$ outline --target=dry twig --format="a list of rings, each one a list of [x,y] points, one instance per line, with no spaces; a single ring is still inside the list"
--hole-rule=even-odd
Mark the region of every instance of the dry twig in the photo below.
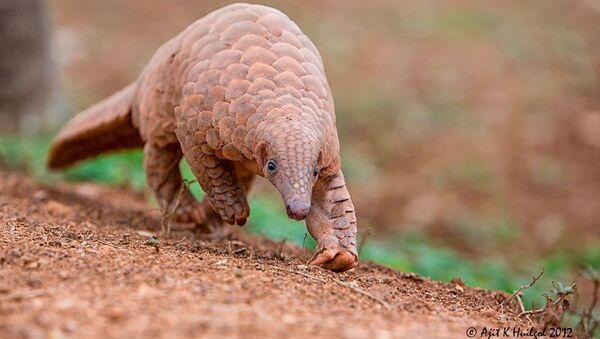
[[[232,254],[237,254],[242,253],[248,251],[248,248],[244,247],[242,247],[231,251]]]
[[[388,310],[392,310],[392,306],[387,302],[381,298],[378,297],[364,290],[357,287],[351,285],[345,282],[332,278],[332,280],[341,285],[351,289],[352,290],[369,298],[379,303],[383,306]]]
[[[277,250],[277,258],[281,260],[285,259],[284,258],[283,255],[283,251],[285,244],[287,241],[287,237],[286,237],[279,242],[278,241]]]
[[[519,294],[526,289],[532,287],[541,277],[544,274],[545,270],[544,266],[539,274],[539,275],[532,277],[532,281],[528,284],[520,287],[508,298],[503,301],[503,302],[499,304],[498,308],[502,308],[506,302],[513,299],[515,296],[519,296]],[[521,309],[522,312],[525,312],[522,302],[519,297],[519,299],[518,299]]]
[[[388,310],[392,310],[392,306],[389,303],[382,299],[360,288],[351,285],[347,283],[332,277],[331,278],[333,281],[340,285],[348,288],[355,292],[367,297],[377,302],[383,306]],[[313,280],[323,283],[327,283],[327,281],[321,278],[310,275],[299,271],[282,268],[274,266],[272,267],[276,270],[283,271],[300,275]]]
[[[543,308],[534,310],[524,311],[518,314],[519,317],[526,315],[531,315],[541,313],[545,311],[546,311],[547,308],[545,307]]]
[[[524,312],[525,310],[523,303],[520,296],[519,295],[518,293],[516,296],[515,294],[515,297],[517,301],[520,308],[521,312]]]
[[[361,253],[368,240],[373,234],[374,233],[372,229],[371,228],[367,228],[363,233],[363,235],[358,246],[358,252]]]
[[[181,185],[175,200],[169,205],[171,206],[165,204],[165,210],[163,211],[163,215],[161,219],[161,227],[163,232],[168,235],[171,231],[170,226],[170,219],[175,213],[181,202],[181,200],[187,186],[185,181],[182,181]]]
[[[44,290],[25,290],[21,291],[17,291],[8,295],[0,296],[0,302],[4,302],[12,300],[26,299],[39,297],[48,294],[48,292]]]
[[[178,193],[174,201],[169,205],[166,201],[163,203],[164,209],[162,210],[161,225],[162,232],[168,235],[171,231],[170,224],[171,218],[176,212],[177,208],[179,208],[181,201],[186,190],[194,181],[182,180]]]
[[[118,247],[112,244],[98,240],[97,239],[97,243],[102,244],[100,245],[105,245],[116,249],[120,249]]]
[[[558,297],[556,301],[552,301],[547,295],[548,301],[544,307],[539,309],[521,312],[518,316],[520,317],[526,315],[531,315],[535,314],[542,313],[548,309],[548,306],[556,306],[561,302],[569,295],[574,293],[573,290],[576,286],[576,283],[574,283],[570,286],[565,289],[568,292],[562,292],[563,289],[557,288],[553,280],[552,283],[553,286],[557,292]]]
[[[600,299],[600,272],[597,271],[591,268],[588,268],[588,272],[584,273],[584,277],[590,280],[593,284],[592,300],[591,301],[588,308],[583,310],[579,312],[575,312],[580,318],[576,328],[581,332],[591,337],[595,334],[596,330],[600,324],[600,317],[595,316],[594,312],[596,305]]]
[[[322,283],[327,283],[327,281],[318,277],[313,276],[299,271],[288,269],[282,268],[275,266],[272,267],[276,270],[283,271],[300,275],[313,280],[318,281]]]

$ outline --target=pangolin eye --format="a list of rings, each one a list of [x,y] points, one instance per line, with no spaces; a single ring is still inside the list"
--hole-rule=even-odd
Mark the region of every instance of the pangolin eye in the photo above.
[[[315,178],[318,174],[318,170],[319,169],[315,168],[313,170],[313,175]]]
[[[271,172],[274,172],[276,170],[277,166],[275,162],[276,161],[270,160],[267,165],[267,169]]]

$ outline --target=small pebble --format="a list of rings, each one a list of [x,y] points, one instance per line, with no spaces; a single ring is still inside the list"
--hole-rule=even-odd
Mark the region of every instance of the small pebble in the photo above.
[[[35,200],[46,200],[48,196],[48,194],[47,192],[43,190],[38,190],[40,191],[35,192],[33,196]]]

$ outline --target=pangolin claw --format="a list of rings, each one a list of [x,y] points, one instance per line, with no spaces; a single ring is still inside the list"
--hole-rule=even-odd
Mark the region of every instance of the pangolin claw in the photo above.
[[[343,272],[355,268],[358,264],[358,256],[350,250],[345,248],[334,242],[328,242],[328,244],[323,246],[319,246],[320,249],[317,250],[313,256],[306,264],[320,266],[326,269],[336,272]]]
[[[356,255],[346,250],[342,251],[344,252],[333,253],[329,250],[325,250],[316,253],[307,264],[311,265],[320,266],[326,269],[336,272],[342,272],[347,271],[354,268],[358,265],[358,259]]]

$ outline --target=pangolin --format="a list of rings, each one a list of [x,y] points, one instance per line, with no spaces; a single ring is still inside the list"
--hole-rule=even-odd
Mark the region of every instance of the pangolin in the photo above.
[[[75,116],[56,136],[49,153],[48,166],[54,170],[107,151],[126,148],[143,147],[144,165],[148,183],[163,208],[177,202],[177,207],[173,217],[182,222],[193,222],[201,226],[213,225],[223,220],[231,224],[244,225],[250,212],[246,195],[256,175],[265,176],[282,195],[289,218],[306,220],[307,229],[317,242],[316,252],[309,263],[335,271],[344,271],[355,267],[358,262],[356,243],[357,226],[355,212],[341,169],[333,99],[325,73],[322,59],[316,47],[291,19],[278,10],[264,6],[239,3],[221,8],[196,21],[158,49],[135,82]],[[186,188],[181,195],[182,181],[178,166],[182,157],[186,159],[206,195],[199,204]]]

